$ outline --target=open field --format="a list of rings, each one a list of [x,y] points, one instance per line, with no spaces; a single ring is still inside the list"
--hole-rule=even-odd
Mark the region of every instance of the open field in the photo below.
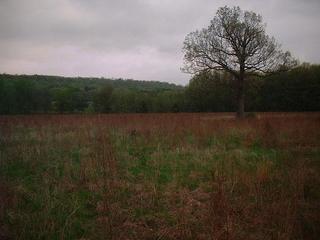
[[[320,113],[265,113],[237,122],[231,114],[121,114],[99,115],[52,115],[0,116],[0,239],[194,239],[318,239],[320,231]]]

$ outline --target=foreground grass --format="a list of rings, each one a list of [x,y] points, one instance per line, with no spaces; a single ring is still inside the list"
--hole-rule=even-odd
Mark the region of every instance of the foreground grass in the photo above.
[[[1,117],[0,122],[0,202],[0,238],[15,239],[317,239],[320,234],[320,149],[319,114],[263,114],[258,118],[239,122],[231,118],[213,114],[163,114],[129,115],[62,116],[33,116]]]

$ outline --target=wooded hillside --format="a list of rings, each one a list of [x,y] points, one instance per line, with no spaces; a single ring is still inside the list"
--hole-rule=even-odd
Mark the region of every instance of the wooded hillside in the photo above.
[[[77,77],[77,78],[35,75],[16,75],[0,74],[0,114],[8,114],[82,112],[90,113],[97,112],[218,112],[230,112],[236,110],[236,102],[234,98],[235,84],[234,79],[227,73],[206,72],[193,76],[188,86],[184,87],[173,84],[162,82],[127,80],[121,79],[89,78]],[[320,65],[303,64],[289,71],[276,74],[263,78],[256,77],[248,79],[245,84],[246,98],[246,111],[320,111]]]

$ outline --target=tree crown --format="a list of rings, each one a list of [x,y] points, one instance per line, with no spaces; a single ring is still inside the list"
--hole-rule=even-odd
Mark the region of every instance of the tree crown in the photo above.
[[[243,11],[238,7],[229,7],[225,6],[218,9],[216,15],[211,21],[208,27],[191,33],[185,38],[183,50],[184,52],[184,67],[182,70],[189,73],[196,73],[207,70],[224,70],[238,77],[242,74],[264,74],[289,68],[296,63],[289,52],[284,52],[280,49],[280,45],[276,42],[274,38],[267,35],[265,29],[267,24],[263,23],[261,15],[255,13],[251,11]]]

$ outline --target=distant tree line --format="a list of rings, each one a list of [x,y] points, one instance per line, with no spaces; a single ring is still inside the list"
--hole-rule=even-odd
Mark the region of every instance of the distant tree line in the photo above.
[[[245,89],[246,93],[245,98],[246,111],[252,112],[259,111],[320,111],[320,65],[311,65],[306,63],[286,72],[281,72],[265,77],[252,77],[247,79]],[[235,111],[237,108],[237,103],[235,98],[236,84],[231,75],[227,73],[215,73],[205,72],[195,76],[190,82],[185,91],[188,108],[189,111],[211,112],[222,111]]]
[[[100,113],[119,112],[166,112],[181,111],[184,92],[184,87],[162,82],[141,81],[118,79],[90,78],[69,78],[53,76],[29,75],[18,75],[0,74],[0,114],[17,114],[40,113],[92,113],[96,112]]]
[[[58,113],[100,113],[137,112],[141,113],[152,112],[228,112],[235,111],[237,107],[235,96],[235,81],[229,73],[203,72],[192,77],[188,86],[184,87],[166,83],[117,79],[89,78],[68,78],[51,76],[31,75],[16,75],[0,74],[0,114]],[[302,64],[294,69],[262,78],[252,77],[246,81],[245,92],[246,111],[320,111],[320,65]]]

